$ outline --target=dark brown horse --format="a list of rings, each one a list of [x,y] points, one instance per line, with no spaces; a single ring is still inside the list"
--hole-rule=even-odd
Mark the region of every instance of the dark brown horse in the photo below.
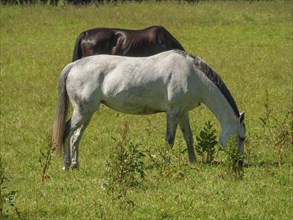
[[[74,50],[72,61],[78,60],[80,58],[97,54],[106,54],[119,55],[139,57],[145,56],[149,56],[165,51],[173,49],[179,49],[184,51],[184,49],[181,45],[164,27],[160,26],[153,26],[145,29],[139,30],[112,29],[108,28],[97,28],[85,31],[80,34],[77,39]]]

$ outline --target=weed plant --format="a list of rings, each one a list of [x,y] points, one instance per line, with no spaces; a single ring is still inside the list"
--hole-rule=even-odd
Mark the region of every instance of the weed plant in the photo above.
[[[49,173],[49,168],[51,164],[52,157],[54,150],[52,146],[52,142],[51,135],[48,135],[48,145],[46,149],[40,149],[40,154],[39,161],[42,171],[42,176],[41,178],[43,183],[48,179],[50,178]]]
[[[243,167],[244,155],[241,154],[237,146],[238,146],[238,142],[239,140],[237,136],[238,135],[233,135],[228,142],[226,151],[227,159],[228,166],[230,170],[235,176],[240,178],[241,180],[244,176],[244,169]]]
[[[114,148],[111,153],[110,158],[106,163],[104,170],[103,186],[106,191],[108,195],[111,195],[112,203],[119,201],[121,205],[130,204],[134,205],[133,201],[127,199],[127,193],[129,189],[138,185],[142,181],[144,180],[145,176],[144,162],[143,159],[145,155],[141,150],[140,152],[139,144],[133,144],[130,140],[128,135],[129,129],[128,123],[125,121],[121,134],[121,140],[112,137],[116,144]]]
[[[271,106],[271,104],[268,90],[265,90],[264,103],[264,115],[259,118],[261,122],[263,130],[262,137],[259,138],[265,139],[270,143],[272,143],[268,147],[273,149],[274,152],[277,156],[278,165],[281,166],[284,164],[284,159],[286,154],[292,154],[293,138],[293,108],[292,99],[289,108],[282,119],[276,117],[274,109]]]
[[[214,129],[212,124],[210,121],[206,122],[204,127],[202,131],[201,130],[199,136],[196,136],[196,139],[197,143],[195,146],[196,151],[201,158],[203,158],[200,160],[204,163],[211,164],[215,158],[216,150],[217,152],[216,146],[218,142],[217,139],[216,133],[216,129]]]

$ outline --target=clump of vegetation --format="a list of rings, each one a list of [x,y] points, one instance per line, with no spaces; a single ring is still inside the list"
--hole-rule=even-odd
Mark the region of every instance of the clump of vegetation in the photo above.
[[[112,202],[119,200],[121,205],[126,204],[134,206],[134,201],[127,199],[127,193],[130,188],[137,186],[140,182],[144,180],[145,176],[145,167],[143,159],[145,157],[145,153],[139,150],[139,144],[135,144],[131,142],[128,135],[129,129],[128,123],[125,122],[121,135],[121,140],[112,137],[116,144],[116,145],[111,153],[110,159],[106,163],[104,170],[104,177],[102,185],[108,194],[111,195]]]
[[[265,98],[264,107],[265,109],[264,116],[259,118],[262,124],[263,130],[262,137],[272,144],[275,152],[278,156],[278,165],[281,166],[284,164],[284,158],[287,150],[292,149],[293,143],[293,106],[291,101],[290,106],[284,117],[281,119],[274,116],[274,112],[270,105],[269,94],[267,89],[265,92]]]
[[[19,210],[15,205],[15,200],[17,191],[12,191],[6,192],[7,186],[6,188],[5,184],[8,180],[4,174],[4,169],[2,165],[2,161],[0,156],[0,218],[3,219],[10,219],[11,216],[10,215],[9,209],[6,209],[4,212],[4,205],[5,203],[9,205],[7,206],[16,214],[19,219],[23,219]]]
[[[213,127],[212,123],[209,121],[207,122],[206,122],[204,127],[202,131],[200,132],[199,136],[196,136],[197,143],[195,146],[196,151],[199,156],[201,156],[202,162],[203,163],[210,164],[214,161],[216,150],[217,152],[216,146],[218,142],[217,140],[217,136],[215,134],[216,130]]]
[[[227,144],[227,147],[226,152],[229,170],[232,170],[233,174],[241,179],[244,177],[244,172],[243,165],[244,157],[238,148],[238,143],[239,139],[238,139],[237,135],[233,135],[229,140]]]

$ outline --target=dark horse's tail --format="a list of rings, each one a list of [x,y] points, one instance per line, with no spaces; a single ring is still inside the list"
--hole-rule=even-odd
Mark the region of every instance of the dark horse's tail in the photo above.
[[[81,58],[82,58],[81,43],[81,42],[84,38],[85,36],[85,32],[82,32],[78,37],[76,40],[76,41],[73,53],[72,62],[73,62]]]
[[[160,26],[160,27],[163,32],[166,39],[170,39],[171,41],[168,42],[167,40],[167,44],[169,48],[170,49],[178,49],[184,51],[186,50],[183,47],[173,35],[172,37],[172,34],[167,31],[163,26]]]

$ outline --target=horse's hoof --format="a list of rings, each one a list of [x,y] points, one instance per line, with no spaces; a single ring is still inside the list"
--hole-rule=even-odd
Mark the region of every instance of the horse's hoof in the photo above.
[[[189,157],[189,162],[192,163],[196,163],[197,161],[196,157],[191,157],[190,159]]]
[[[72,163],[71,165],[71,169],[79,169],[80,165],[79,163]]]
[[[68,162],[64,162],[64,164],[62,170],[64,171],[68,171],[71,165],[70,161],[68,164]]]
[[[64,171],[68,171],[69,170],[69,166],[63,166],[62,169]]]
[[[241,167],[243,167],[244,163],[244,161],[243,160],[239,160],[238,162],[238,166]]]

